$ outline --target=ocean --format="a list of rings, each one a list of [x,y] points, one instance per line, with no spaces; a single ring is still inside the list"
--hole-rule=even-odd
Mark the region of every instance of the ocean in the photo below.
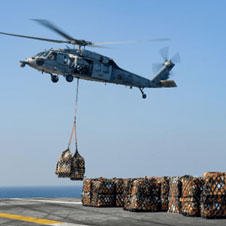
[[[0,187],[0,198],[36,198],[40,197],[45,198],[81,198],[82,188],[82,186],[35,186],[32,186],[28,187]]]

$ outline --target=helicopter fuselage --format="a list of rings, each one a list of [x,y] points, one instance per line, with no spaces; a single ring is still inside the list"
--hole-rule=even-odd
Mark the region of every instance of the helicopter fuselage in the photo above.
[[[50,74],[53,82],[58,82],[58,75],[63,75],[66,79],[69,82],[73,81],[73,78],[77,78],[94,81],[109,83],[119,84],[131,87],[136,87],[140,89],[143,95],[143,99],[147,96],[143,93],[143,88],[151,88],[172,87],[176,87],[175,81],[165,80],[168,79],[169,71],[175,66],[171,61],[167,61],[163,63],[162,67],[156,76],[157,79],[153,79],[151,80],[127,71],[121,68],[116,64],[114,60],[110,58],[94,52],[84,49],[50,49],[50,50],[42,52],[21,62],[22,67],[26,65],[26,64],[42,72]]]
[[[22,66],[26,64],[42,72],[48,73],[54,76],[62,75],[66,77],[70,75],[74,77],[83,79],[97,81],[107,83],[112,83],[141,88],[150,87],[150,80],[132,73],[120,68],[112,59],[94,52],[89,51],[84,49],[83,50],[73,49],[63,49],[55,50],[51,49],[51,50],[40,53],[33,57],[28,58],[24,61],[20,61]]]

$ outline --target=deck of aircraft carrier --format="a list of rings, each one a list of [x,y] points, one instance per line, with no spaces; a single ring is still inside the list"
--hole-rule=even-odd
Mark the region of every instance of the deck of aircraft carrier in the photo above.
[[[0,225],[14,226],[23,225],[25,226],[30,225],[60,225],[64,226],[93,225],[114,225],[133,226],[137,225],[148,226],[175,226],[179,225],[188,226],[200,226],[209,225],[226,226],[226,219],[216,219],[212,220],[200,218],[185,217],[179,214],[159,213],[137,213],[125,211],[121,208],[100,208],[84,207],[79,199],[49,199],[38,198],[34,199],[0,199]]]

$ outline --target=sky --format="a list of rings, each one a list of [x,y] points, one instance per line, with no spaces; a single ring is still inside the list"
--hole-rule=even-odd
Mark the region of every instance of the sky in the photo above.
[[[91,49],[99,53],[113,58],[119,66],[127,70],[150,79],[153,77],[152,64],[163,62],[158,52],[162,47],[169,46],[171,56],[179,51],[182,63],[176,65],[172,77],[179,87],[172,89],[146,89],[147,99],[142,99],[139,89],[80,80],[78,119],[78,133],[79,151],[86,159],[86,177],[117,177],[168,176],[189,174],[199,176],[206,171],[225,171],[226,148],[226,103],[225,45],[226,35],[225,25],[226,17],[226,1],[196,0],[185,1],[175,0],[170,1],[158,0],[111,0],[107,1],[101,0],[27,1],[29,0],[17,1],[8,0],[1,3],[0,14],[0,31],[58,39],[56,34],[30,20],[32,18],[49,19],[74,37],[92,41],[146,40],[152,38],[168,38],[172,40],[165,43],[143,42],[136,44],[115,45],[107,49]],[[43,74],[29,67],[19,68],[19,61],[49,48],[64,48],[64,45],[4,36],[0,36],[0,104],[1,108],[0,119],[0,173],[0,186],[71,185],[80,184],[66,179],[58,179],[54,173],[56,162],[62,151],[66,149],[72,125],[75,101],[76,82],[67,83],[62,76],[57,84],[51,83],[49,74]]]

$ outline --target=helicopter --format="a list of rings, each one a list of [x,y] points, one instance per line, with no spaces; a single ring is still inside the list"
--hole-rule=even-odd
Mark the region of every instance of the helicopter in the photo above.
[[[141,91],[142,97],[144,100],[147,96],[144,92],[144,88],[171,88],[177,86],[174,80],[169,80],[170,72],[174,67],[176,63],[180,61],[179,54],[174,54],[176,55],[169,60],[168,53],[168,47],[162,49],[160,52],[164,62],[153,66],[156,72],[153,79],[149,79],[130,72],[119,67],[113,59],[95,52],[86,49],[86,47],[95,47],[100,48],[105,46],[103,45],[114,44],[119,44],[125,42],[107,42],[95,43],[81,39],[77,39],[69,35],[50,21],[42,19],[31,19],[61,36],[66,40],[61,40],[37,37],[10,33],[0,32],[1,35],[14,36],[16,37],[32,39],[56,43],[61,43],[73,45],[74,48],[56,49],[51,49],[43,51],[33,56],[20,61],[20,66],[24,67],[27,65],[43,73],[50,74],[52,83],[57,83],[59,79],[59,75],[63,75],[67,82],[72,82],[74,78],[100,82],[116,84],[128,86],[131,88],[136,87]],[[161,39],[153,39],[148,41],[166,41],[170,39],[159,38]],[[76,45],[79,48],[75,48]]]

